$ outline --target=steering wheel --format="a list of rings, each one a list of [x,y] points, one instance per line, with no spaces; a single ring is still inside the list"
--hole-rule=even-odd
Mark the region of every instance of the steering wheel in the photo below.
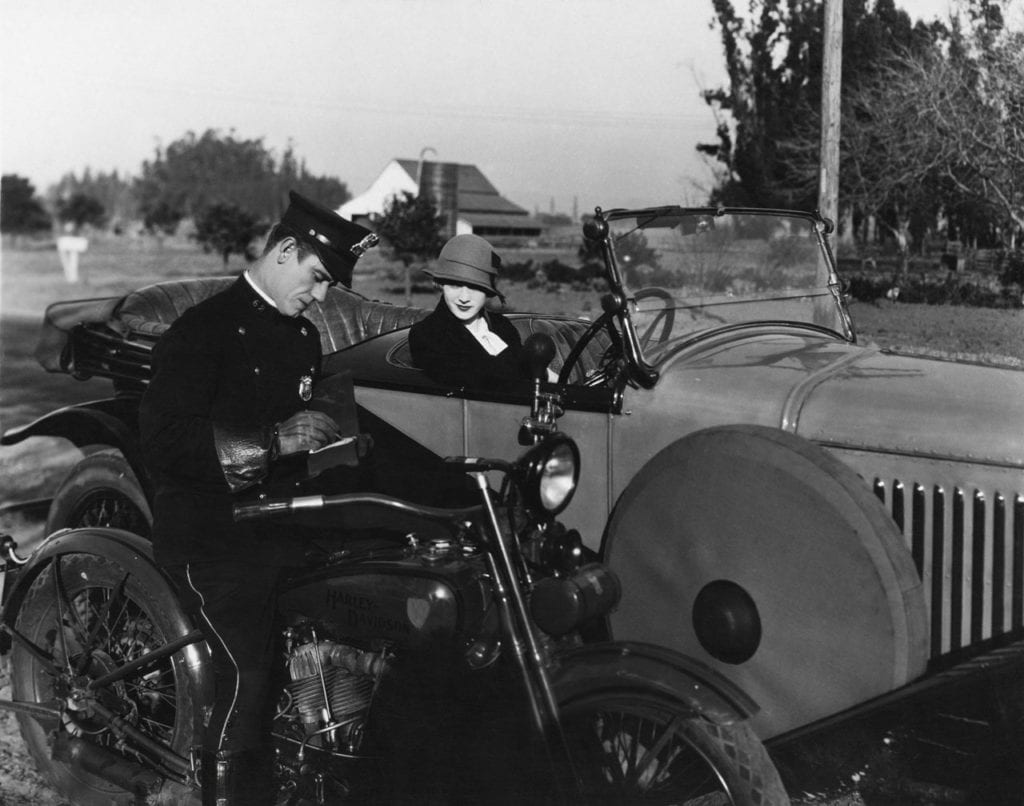
[[[649,287],[638,290],[633,298],[634,303],[641,300],[654,297],[662,300],[666,304],[655,316],[653,320],[640,337],[639,341],[642,346],[649,343],[654,332],[661,322],[661,334],[655,343],[660,343],[667,339],[673,328],[675,316],[675,299],[667,290],[657,287]]]
[[[566,384],[575,369],[587,347],[597,334],[603,330],[607,330],[611,343],[602,356],[600,361],[598,370],[591,377],[584,380],[584,385],[591,386],[600,385],[609,377],[609,368],[617,357],[622,355],[621,339],[613,324],[614,316],[613,312],[605,312],[599,317],[593,321],[572,348],[565,360],[559,373],[558,384]]]

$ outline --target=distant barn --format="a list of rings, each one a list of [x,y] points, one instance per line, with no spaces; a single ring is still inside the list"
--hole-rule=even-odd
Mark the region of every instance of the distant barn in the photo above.
[[[349,220],[373,219],[381,215],[392,198],[406,192],[418,195],[421,189],[432,197],[439,210],[449,221],[449,234],[475,233],[496,243],[530,241],[543,235],[544,225],[523,208],[503,197],[494,186],[475,165],[441,162],[423,162],[413,159],[395,159],[389,162],[366,191],[342,205],[337,211]]]

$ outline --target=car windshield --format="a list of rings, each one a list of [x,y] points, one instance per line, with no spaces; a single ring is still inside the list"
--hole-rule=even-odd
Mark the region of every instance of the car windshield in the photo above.
[[[819,240],[815,220],[806,216],[744,211],[685,210],[681,207],[609,213],[610,234],[617,264],[629,303],[629,314],[645,359],[655,365],[671,347],[700,333],[730,325],[758,321],[787,321],[827,328],[847,337],[851,336],[828,259]]]

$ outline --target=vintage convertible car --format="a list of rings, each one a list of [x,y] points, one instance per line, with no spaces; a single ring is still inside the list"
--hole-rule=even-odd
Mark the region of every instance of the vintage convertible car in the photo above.
[[[558,427],[578,440],[584,463],[579,492],[563,518],[618,572],[627,593],[609,625],[615,636],[669,645],[718,669],[752,696],[762,708],[755,724],[764,738],[789,736],[834,716],[913,690],[962,663],[1006,652],[1024,633],[1024,371],[902,355],[858,345],[828,242],[830,223],[814,215],[788,211],[670,207],[597,211],[584,232],[602,256],[609,290],[594,321],[522,313],[511,316],[523,335],[544,332],[555,341],[559,383],[545,386],[562,411]],[[113,378],[114,396],[53,413],[3,436],[4,445],[43,433],[67,437],[88,454],[55,494],[47,528],[100,523],[148,532],[150,482],[138,458],[136,414],[153,343],[181,311],[230,282],[228,277],[152,285],[119,299],[52,305],[39,357],[50,370]],[[338,289],[312,314],[325,344],[325,372],[352,372],[362,428],[374,436],[371,483],[427,504],[461,494],[439,462],[446,454],[515,455],[515,432],[530,398],[529,391],[441,387],[410,363],[406,328],[427,311],[377,304]]]

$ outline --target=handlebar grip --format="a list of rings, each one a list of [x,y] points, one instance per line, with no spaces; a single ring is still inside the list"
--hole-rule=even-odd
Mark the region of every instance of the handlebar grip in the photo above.
[[[240,521],[256,519],[263,517],[264,513],[262,504],[252,504],[248,505],[233,505],[233,517],[236,522]]]
[[[289,513],[297,510],[308,509],[321,509],[324,505],[324,497],[320,495],[280,499],[272,499],[253,504],[237,504],[233,506],[233,516],[235,521],[252,520],[266,518]]]
[[[460,456],[450,456],[443,459],[444,463],[449,467],[469,473],[474,472],[482,472],[494,470],[507,471],[511,468],[510,463],[504,461],[484,458]]]

